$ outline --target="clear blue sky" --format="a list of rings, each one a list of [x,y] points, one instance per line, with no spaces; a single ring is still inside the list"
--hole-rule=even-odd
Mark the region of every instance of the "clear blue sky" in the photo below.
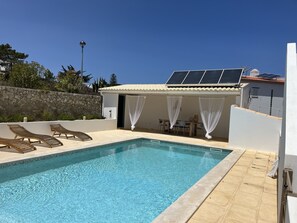
[[[83,39],[87,44],[84,50],[84,70],[95,77],[102,77],[109,81],[110,75],[115,72],[120,83],[165,83],[168,78],[174,70],[232,68],[243,67],[256,68],[263,72],[279,74],[285,74],[286,44],[290,42],[297,42],[297,0],[291,0],[146,0],[86,0],[82,1],[68,0],[0,0],[0,43],[10,43],[15,50],[29,54],[28,61],[36,61],[52,71],[56,75],[61,69],[61,65],[72,65],[79,71],[81,60],[81,49],[79,43]]]

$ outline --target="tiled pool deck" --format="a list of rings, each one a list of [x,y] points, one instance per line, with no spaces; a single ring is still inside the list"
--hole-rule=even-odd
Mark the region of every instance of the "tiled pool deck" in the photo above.
[[[241,157],[227,174],[215,188],[198,209],[195,205],[195,212],[188,222],[195,223],[202,222],[206,223],[213,222],[250,222],[269,223],[277,222],[276,217],[276,180],[269,178],[266,175],[276,157],[275,153],[268,153],[250,150],[246,150]],[[89,133],[94,139],[91,141],[83,142],[76,140],[71,140],[61,139],[64,145],[61,147],[49,148],[41,146],[36,146],[37,150],[25,154],[21,154],[12,150],[0,149],[0,163],[4,163],[12,161],[64,152],[82,148],[122,141],[141,137],[178,142],[223,148],[227,148],[228,144],[225,142],[212,140],[211,141],[195,138],[181,137],[169,135],[143,132],[134,132],[123,130],[113,130],[111,131],[105,131]],[[170,220],[162,222],[182,222],[178,220],[175,221]],[[190,200],[196,200],[195,195]],[[181,207],[181,210],[186,210],[186,207]]]

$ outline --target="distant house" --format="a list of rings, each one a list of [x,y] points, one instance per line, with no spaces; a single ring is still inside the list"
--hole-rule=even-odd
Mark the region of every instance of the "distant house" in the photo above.
[[[10,63],[8,62],[6,62],[2,60],[0,60],[0,74],[3,74],[10,69]]]
[[[278,75],[270,74],[259,74],[253,75],[253,72],[251,72],[251,76],[242,76],[241,83],[248,83],[247,89],[249,93],[248,96],[248,100],[245,100],[243,107],[262,113],[278,117],[282,117],[283,107],[284,88],[284,84],[285,80]]]

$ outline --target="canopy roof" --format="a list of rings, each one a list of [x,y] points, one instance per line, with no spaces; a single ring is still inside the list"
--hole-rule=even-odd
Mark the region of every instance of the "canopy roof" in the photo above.
[[[249,84],[240,84],[239,86],[225,87],[204,86],[198,87],[169,87],[164,84],[124,84],[126,85],[121,85],[109,87],[101,88],[100,92],[104,93],[127,94],[139,94],[154,95],[152,94],[159,95],[240,95],[241,89]]]

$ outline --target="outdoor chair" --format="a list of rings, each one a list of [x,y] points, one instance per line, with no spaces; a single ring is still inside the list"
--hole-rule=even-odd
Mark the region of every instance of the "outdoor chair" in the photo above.
[[[29,143],[16,139],[12,139],[2,138],[0,136],[0,144],[4,145],[5,146],[0,146],[1,148],[5,147],[9,148],[13,148],[17,150],[18,152],[23,153],[27,152],[28,151],[36,150],[36,148],[32,145]]]
[[[64,144],[57,139],[56,138],[49,135],[36,134],[29,131],[22,126],[21,126],[17,124],[10,124],[8,125],[11,131],[16,134],[15,139],[19,138],[20,140],[28,139],[29,143],[39,142],[39,143],[43,142],[44,143],[48,146],[50,147],[57,146],[61,146]],[[31,141],[32,139],[38,141]]]
[[[67,139],[72,137],[74,138],[76,137],[83,141],[88,140],[92,140],[92,138],[88,135],[85,133],[79,131],[75,131],[69,130],[65,128],[60,124],[52,124],[50,125],[51,131],[55,132],[53,134],[54,137],[56,135],[61,136],[61,134],[63,134],[65,135]]]
[[[160,132],[165,132],[167,130],[168,132],[169,126],[169,122],[163,119],[159,119],[159,126]]]
[[[189,132],[190,130],[190,124],[191,123],[187,122],[181,120],[178,120],[175,125],[174,127],[177,134],[179,134],[180,130],[183,134],[184,135],[186,131]]]

